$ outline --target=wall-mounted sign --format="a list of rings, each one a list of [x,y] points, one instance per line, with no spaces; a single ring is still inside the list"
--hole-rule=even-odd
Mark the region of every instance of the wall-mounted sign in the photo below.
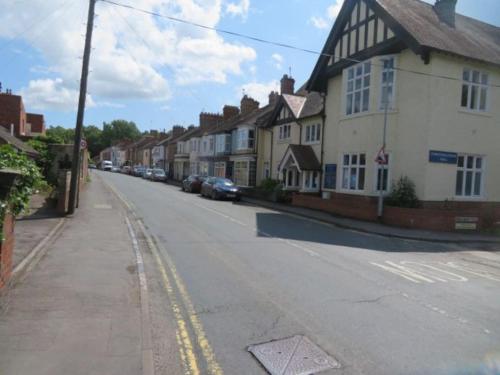
[[[432,151],[432,149],[429,153],[429,162],[434,163],[455,164],[457,164],[458,157],[457,153],[441,151]]]
[[[475,217],[455,217],[455,229],[458,230],[477,230],[478,226],[479,218]]]

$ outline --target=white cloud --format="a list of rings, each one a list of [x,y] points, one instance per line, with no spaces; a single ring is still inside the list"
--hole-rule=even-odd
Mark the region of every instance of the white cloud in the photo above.
[[[319,29],[326,29],[330,27],[333,23],[337,17],[340,12],[343,5],[344,0],[335,0],[335,2],[328,7],[326,11],[326,16],[322,17],[318,16],[314,16],[309,19],[310,23],[315,27]]]
[[[240,0],[240,2],[238,3],[228,3],[226,6],[226,12],[231,15],[234,16],[241,16],[242,18],[246,18],[248,14],[250,7],[250,0]]]
[[[27,108],[38,110],[54,109],[60,111],[72,111],[77,108],[79,95],[79,91],[75,89],[66,88],[65,82],[60,78],[55,79],[49,79],[31,80],[27,88],[23,88],[20,93],[22,96]],[[91,96],[87,95],[87,106],[90,107],[96,106]]]
[[[242,90],[247,95],[260,102],[260,106],[268,105],[269,95],[271,91],[279,91],[280,83],[276,80],[265,83],[252,82],[245,84],[238,88],[237,94],[240,98]]]
[[[130,10],[99,2],[98,15],[94,31],[89,90],[96,103],[111,103],[126,99],[143,99],[167,102],[172,95],[172,86],[207,82],[226,83],[229,75],[241,75],[243,65],[256,59],[256,50],[239,43],[228,42],[214,31],[170,22]],[[38,95],[30,97],[31,104],[50,109],[70,108],[74,100],[68,100],[78,89],[78,82],[80,78],[85,28],[84,23],[89,0],[30,0],[30,6],[26,7],[25,2],[5,2],[0,13],[0,37],[8,38],[19,37],[41,53],[45,66],[38,61],[32,68],[33,73],[43,75],[50,80],[35,79],[22,90],[28,95],[38,89]],[[216,27],[224,13],[224,0],[136,0],[133,5],[139,8],[173,16],[212,27]],[[234,5],[241,6],[241,16],[248,12],[249,0]],[[23,33],[27,24],[35,24],[33,28]],[[231,15],[240,8],[231,7]],[[57,100],[53,98],[57,93],[63,96]],[[45,89],[39,87],[43,81]]]
[[[277,68],[275,69],[281,70],[283,66],[283,62],[284,60],[283,56],[277,53],[275,53],[272,55],[273,65]]]

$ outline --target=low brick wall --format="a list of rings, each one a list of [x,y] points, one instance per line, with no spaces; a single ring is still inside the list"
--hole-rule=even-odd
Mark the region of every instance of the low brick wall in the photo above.
[[[456,223],[463,218],[478,219],[471,222],[477,225],[477,230],[500,228],[500,202],[446,202],[423,202],[422,208],[415,209],[385,206],[382,221],[388,225],[416,229],[443,231],[456,231]],[[340,216],[369,221],[377,221],[377,199],[372,197],[341,194],[332,193],[331,199],[322,199],[316,195],[295,194],[292,199],[292,205],[329,212]]]
[[[15,219],[11,214],[7,214],[4,219],[3,224],[3,236],[4,240],[0,242],[0,289],[7,285],[12,273],[12,267],[14,244],[15,240],[14,233],[14,229]]]

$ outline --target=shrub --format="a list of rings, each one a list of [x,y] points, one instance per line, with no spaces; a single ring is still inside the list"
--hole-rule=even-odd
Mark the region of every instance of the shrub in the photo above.
[[[387,200],[387,204],[391,206],[409,208],[417,208],[421,205],[415,191],[415,185],[411,179],[406,176],[402,176],[394,183],[393,181],[392,191]]]
[[[281,184],[281,181],[268,178],[264,180],[263,180],[260,187],[263,190],[267,192],[273,192],[278,190]]]

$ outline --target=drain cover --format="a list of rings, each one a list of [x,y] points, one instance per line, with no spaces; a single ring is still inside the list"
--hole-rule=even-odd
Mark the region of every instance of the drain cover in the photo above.
[[[330,369],[339,368],[340,364],[333,358],[324,352],[323,350],[313,343],[305,336],[298,335],[293,337],[250,346],[248,349],[261,363],[271,375],[307,375],[316,373]]]

